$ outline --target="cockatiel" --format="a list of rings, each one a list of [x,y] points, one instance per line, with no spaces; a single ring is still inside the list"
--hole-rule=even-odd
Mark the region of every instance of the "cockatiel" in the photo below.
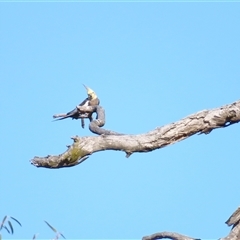
[[[90,122],[92,119],[92,113],[86,113],[79,111],[79,110],[76,106],[76,108],[69,112],[65,114],[56,114],[52,117],[55,118],[59,118],[55,120],[62,120],[68,118],[77,119],[81,118],[81,125],[83,129],[84,127],[84,118],[89,118]],[[92,106],[99,105],[100,101],[94,91],[88,87],[84,86],[86,88],[88,96],[83,102],[78,105],[79,106]]]

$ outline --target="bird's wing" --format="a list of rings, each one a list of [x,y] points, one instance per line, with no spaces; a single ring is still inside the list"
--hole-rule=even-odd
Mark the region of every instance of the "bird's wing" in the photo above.
[[[78,105],[78,106],[82,106],[86,104],[88,105],[89,103],[89,99],[87,97],[83,102]]]
[[[84,114],[79,112],[78,108],[76,108],[66,114],[56,114],[52,117],[54,118],[58,118],[54,121],[61,120],[68,118],[77,119],[82,118],[86,118],[88,117],[88,113],[86,113]],[[79,106],[89,105],[89,100],[87,97],[83,102],[78,105]]]

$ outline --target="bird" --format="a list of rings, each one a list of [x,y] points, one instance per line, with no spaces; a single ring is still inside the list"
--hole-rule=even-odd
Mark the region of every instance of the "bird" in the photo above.
[[[85,113],[80,111],[78,107],[91,106],[99,105],[100,103],[100,101],[98,97],[94,91],[90,88],[86,86],[83,84],[87,91],[88,97],[76,107],[76,108],[69,112],[65,114],[57,114],[53,115],[53,118],[59,118],[55,120],[62,120],[67,118],[78,119],[80,118],[81,120],[81,125],[83,129],[85,124],[84,122],[84,118],[89,118],[90,121],[92,121],[92,113]]]

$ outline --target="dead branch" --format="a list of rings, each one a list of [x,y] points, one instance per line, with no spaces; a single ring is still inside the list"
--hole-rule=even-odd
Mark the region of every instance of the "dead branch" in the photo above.
[[[225,223],[229,226],[233,225],[232,229],[229,234],[226,237],[218,239],[221,240],[239,240],[240,238],[240,206],[230,217]],[[179,234],[180,233],[168,232],[161,232],[146,236],[141,239],[143,240],[153,240],[167,238],[174,240],[201,240],[199,239],[193,238]]]
[[[240,207],[237,208],[237,209],[229,218],[225,223],[229,226],[231,226],[235,227],[235,225],[237,225],[239,223],[240,219]]]
[[[186,236],[176,233],[172,232],[158,232],[160,233],[156,233],[148,236],[143,237],[142,240],[153,240],[167,238],[174,240],[201,240],[199,239],[193,238]]]
[[[155,129],[147,133],[135,135],[120,134],[115,132],[103,129],[102,127],[105,123],[105,115],[104,110],[101,106],[97,106],[87,109],[85,108],[80,110],[87,112],[97,112],[97,118],[90,123],[89,127],[91,131],[99,135],[100,136],[73,137],[74,143],[62,154],[53,156],[49,155],[45,157],[35,157],[29,162],[37,167],[54,168],[69,167],[77,165],[88,158],[92,154],[99,151],[110,150],[116,150],[125,152],[128,158],[133,152],[147,152],[162,148],[166,146],[185,139],[195,134],[209,133],[214,129],[227,127],[240,121],[240,100],[231,104],[223,106],[222,107],[209,110],[204,110],[193,114],[178,121]]]
[[[89,125],[89,130],[94,133],[100,135],[124,135],[110,130],[107,130],[100,127],[103,127],[105,124],[105,111],[101,106],[97,105],[95,106],[78,106],[78,109],[83,112],[89,113],[96,112],[97,116],[96,115],[96,120],[91,121]]]

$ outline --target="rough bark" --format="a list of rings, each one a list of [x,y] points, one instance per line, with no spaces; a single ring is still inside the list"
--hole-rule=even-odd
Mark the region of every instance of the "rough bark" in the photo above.
[[[142,240],[153,240],[167,238],[174,240],[199,240],[201,239],[192,238],[184,235],[178,234],[180,233],[168,232],[158,232],[160,233],[156,233],[148,236],[143,237]]]
[[[230,217],[225,223],[229,226],[233,226],[229,234],[225,237],[218,239],[221,240],[240,240],[240,217],[240,206]],[[145,236],[141,239],[144,240],[153,240],[167,238],[174,240],[201,240],[198,238],[194,238],[182,235],[178,233],[170,232],[160,232],[158,233],[152,234],[148,236]]]
[[[97,116],[96,119],[90,122],[89,129],[100,136],[92,136],[80,137],[76,136],[72,138],[74,141],[72,145],[68,147],[67,151],[61,154],[53,156],[49,155],[45,157],[35,157],[29,162],[37,167],[54,168],[69,167],[77,165],[87,159],[92,154],[99,151],[110,150],[116,150],[125,152],[128,158],[133,152],[147,152],[162,148],[166,146],[185,139],[196,134],[208,134],[213,130],[219,128],[227,127],[240,121],[240,100],[230,104],[218,108],[207,110],[203,110],[188,116],[178,121],[155,129],[149,132],[143,134],[133,135],[122,134],[108,130],[103,129],[102,127],[105,123],[105,114],[104,110],[101,106],[89,107],[81,109],[81,111],[88,112],[96,112]]]

